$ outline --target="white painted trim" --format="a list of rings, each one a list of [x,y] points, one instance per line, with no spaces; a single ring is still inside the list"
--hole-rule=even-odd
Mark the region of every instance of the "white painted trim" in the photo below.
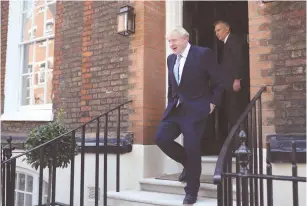
[[[166,7],[166,32],[177,26],[183,26],[183,0],[177,0],[175,1],[165,1]],[[172,52],[168,45],[167,39],[166,42],[166,63],[165,61],[166,77],[166,95],[165,93],[166,99],[166,104],[167,106],[168,81],[168,73],[167,62],[167,58]],[[180,135],[179,138],[176,139],[177,142],[183,145],[183,135]]]
[[[22,64],[21,51],[19,43],[21,42],[22,24],[22,2],[18,1],[10,1],[9,7],[8,28],[7,48],[6,63],[5,88],[4,92],[5,96],[4,101],[4,114],[0,116],[2,121],[49,121],[53,120],[52,105],[44,105],[44,107],[38,106],[30,106],[24,107],[20,105],[21,99],[21,74]]]
[[[7,113],[6,112],[2,115],[1,116],[0,120],[3,121],[52,121],[53,119],[53,115],[52,110],[30,110],[26,111],[18,111]]]
[[[183,22],[183,0],[177,0],[175,1],[166,1],[166,32],[177,26],[182,26]],[[166,44],[166,63],[165,61],[166,69],[166,97],[167,97],[168,87],[168,75],[167,62],[167,58],[172,52],[168,45],[167,41]],[[167,103],[167,98],[166,99],[166,105]]]

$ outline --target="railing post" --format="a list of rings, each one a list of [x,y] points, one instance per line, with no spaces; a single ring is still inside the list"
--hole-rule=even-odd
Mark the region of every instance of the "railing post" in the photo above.
[[[223,199],[223,185],[222,187],[223,183],[219,183],[217,186],[217,204],[218,202],[217,206],[224,206]]]
[[[104,148],[105,146],[104,153],[104,180],[103,197],[103,206],[107,206],[107,165],[108,167],[107,158],[107,153],[108,137],[108,112],[105,116],[105,120],[104,135]]]
[[[97,118],[96,127],[96,143],[95,158],[96,162],[95,167],[95,206],[98,206],[99,202],[99,194],[100,196],[99,187],[99,147],[100,139],[99,141],[100,129],[100,118]]]
[[[117,149],[116,159],[116,192],[119,192],[120,188],[120,155]],[[120,146],[120,106],[118,109],[117,127],[117,148],[118,150]]]
[[[262,132],[262,103],[261,96],[260,96],[257,102],[258,108],[258,130],[259,148],[259,172],[262,176],[263,172],[263,149]],[[260,179],[260,206],[263,206],[264,204],[264,194],[263,187],[264,189],[263,183],[263,179]],[[257,149],[256,147],[255,149]]]
[[[45,163],[44,162],[44,147],[41,147],[40,150],[40,158],[39,175],[39,188],[38,201],[38,205],[42,205],[43,197],[43,172]]]
[[[236,156],[238,157],[240,166],[240,170],[242,186],[242,206],[248,206],[248,179],[246,176],[249,172],[247,167],[249,162],[249,158],[251,154],[251,152],[247,146],[246,144],[247,142],[247,138],[246,134],[242,129],[239,134],[239,137],[241,142],[240,146],[235,152]]]
[[[81,175],[80,188],[80,206],[84,206],[84,182],[85,166],[85,131],[86,127],[84,124],[82,127],[81,148],[81,173],[80,171]]]
[[[3,164],[1,169],[2,171],[1,170],[2,180],[1,188],[2,192],[1,190],[2,194],[2,206],[5,206],[5,202],[6,198],[5,199],[6,195],[5,197],[6,193],[6,171],[5,164]],[[4,162],[5,158],[5,150],[3,150],[2,156],[3,154],[2,159]]]
[[[292,161],[292,175],[293,177],[297,177],[297,166],[296,161],[297,163],[296,156],[296,144],[293,140],[292,145],[292,153],[291,157]],[[295,180],[293,180],[293,206],[297,206],[299,205],[298,198],[298,182]]]
[[[12,205],[15,205],[15,186],[16,170],[16,159],[15,159],[10,163],[11,165],[11,184],[10,182],[11,186],[11,199],[12,197],[11,201]]]
[[[267,179],[267,206],[273,206],[273,183],[272,179]],[[267,144],[267,162],[266,160],[267,166],[267,175],[272,175],[272,171],[271,158],[271,147],[269,141]]]
[[[74,204],[74,179],[75,163],[75,151],[76,153],[75,148],[76,142],[75,135],[75,131],[73,131],[72,134],[72,140],[71,155],[70,160],[71,158],[71,167],[70,184],[70,206],[73,206]]]
[[[5,176],[3,177],[6,187],[3,188],[4,189],[5,188],[5,191],[2,193],[4,194],[3,198],[6,199],[5,204],[6,202],[6,206],[14,205],[15,184],[16,160],[13,160],[13,161],[6,163],[6,167],[5,169],[5,165],[3,169],[4,173],[4,176],[6,172],[6,178]],[[12,139],[11,137],[7,139],[8,145],[8,147],[3,149],[3,153],[4,157],[3,158],[7,160],[11,158],[12,156],[12,151],[16,148],[12,147]],[[5,196],[6,194],[6,198]]]
[[[56,169],[57,165],[56,154],[53,154],[52,165],[52,193],[51,204],[52,206],[56,206],[55,202],[56,192]]]

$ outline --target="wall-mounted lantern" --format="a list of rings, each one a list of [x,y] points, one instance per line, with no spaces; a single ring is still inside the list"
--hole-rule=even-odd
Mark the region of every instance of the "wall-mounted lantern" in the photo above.
[[[120,12],[117,15],[117,33],[121,35],[127,36],[133,33],[135,33],[135,19],[134,8],[130,6],[125,6],[120,8]]]

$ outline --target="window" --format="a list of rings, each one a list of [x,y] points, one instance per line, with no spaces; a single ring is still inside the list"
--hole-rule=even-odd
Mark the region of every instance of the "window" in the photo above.
[[[15,206],[32,206],[33,194],[33,176],[22,173],[17,173],[16,176],[15,202]]]
[[[48,58],[52,57],[54,52],[54,26],[53,22],[55,11],[54,3],[47,3],[47,1],[29,1],[24,3],[22,11],[22,25],[23,31],[21,43],[22,57],[22,79],[23,85],[21,91],[22,94],[26,94],[30,93],[30,100],[27,95],[22,95],[21,106],[31,105],[42,105],[51,104],[51,98],[52,84],[47,82],[52,81],[52,72],[53,68],[47,66],[48,62]],[[25,71],[29,64],[33,65],[33,69],[31,72]],[[31,30],[31,35],[29,35],[24,31]],[[30,78],[34,84],[29,85]],[[30,86],[28,87],[24,87],[25,84]],[[45,44],[45,47],[40,46]]]
[[[15,206],[32,206],[36,203],[38,194],[34,194],[34,186],[35,188],[38,182],[39,181],[37,175],[35,181],[33,176],[22,172],[17,172],[16,174],[16,178],[15,185],[16,183],[15,190]],[[44,181],[43,182],[43,203],[44,205],[47,201],[48,187],[48,182]],[[38,191],[38,189],[35,190]]]
[[[9,18],[6,62],[5,89],[4,113],[1,117],[1,120],[18,121],[49,121],[53,119],[52,108],[52,84],[54,52],[54,40],[56,5],[54,0],[28,0],[24,1],[11,1],[9,7]]]

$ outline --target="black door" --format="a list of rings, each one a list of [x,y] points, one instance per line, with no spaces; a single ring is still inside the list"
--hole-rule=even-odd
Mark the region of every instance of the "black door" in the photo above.
[[[246,64],[244,65],[249,65],[249,50],[247,41],[248,33],[248,6],[247,2],[242,2],[238,1],[234,2],[210,1],[206,2],[202,1],[197,2],[191,1],[184,1],[183,8],[183,26],[190,34],[190,43],[192,44],[211,48],[215,53],[218,61],[223,44],[215,37],[214,30],[214,22],[220,20],[226,21],[230,24],[232,32],[241,37],[242,40],[245,46],[244,51]],[[209,116],[206,127],[206,131],[202,140],[201,146],[202,148],[202,155],[218,155],[221,148],[226,138],[226,135],[221,133],[220,127],[227,127],[227,120],[223,120],[223,113],[225,109],[225,105],[221,105],[211,114]],[[246,66],[246,78],[249,78],[249,67]]]

